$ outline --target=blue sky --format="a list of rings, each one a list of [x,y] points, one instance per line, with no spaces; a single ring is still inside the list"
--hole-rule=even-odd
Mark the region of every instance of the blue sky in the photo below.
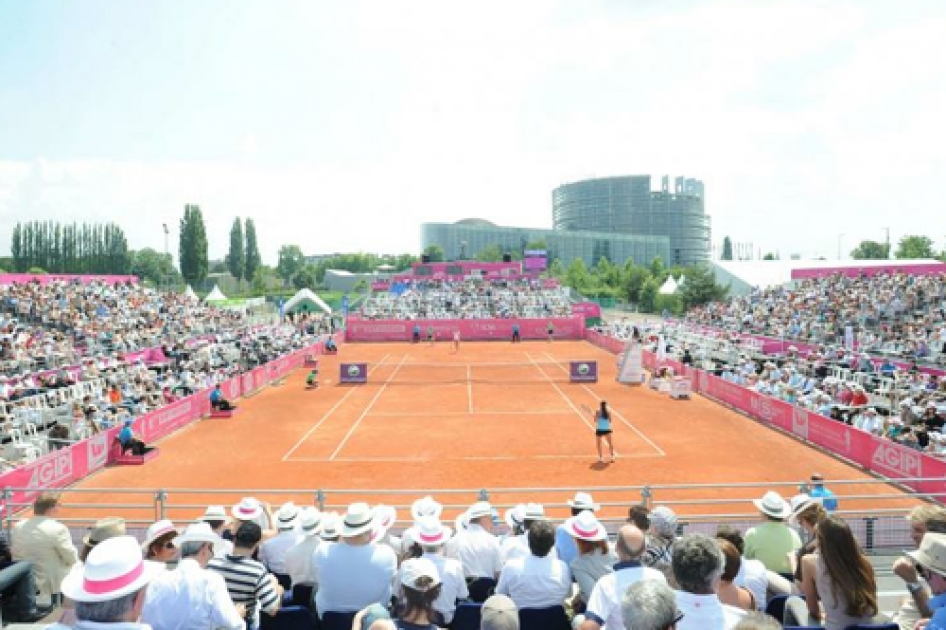
[[[254,217],[267,264],[283,243],[297,243],[307,252],[417,250],[421,221],[450,221],[475,215],[508,225],[549,226],[552,190],[557,184],[590,176],[639,173],[685,175],[705,180],[715,242],[725,235],[781,254],[836,255],[839,233],[847,252],[861,239],[922,232],[946,247],[939,183],[946,180],[946,4],[941,1],[770,2],[765,0],[684,2],[635,1],[325,2],[314,0],[0,0],[0,252],[9,252],[9,231],[19,219],[115,220],[124,226],[133,247],[163,248],[162,222],[176,227],[185,203],[200,203],[207,219],[212,257],[223,256],[233,216]]]

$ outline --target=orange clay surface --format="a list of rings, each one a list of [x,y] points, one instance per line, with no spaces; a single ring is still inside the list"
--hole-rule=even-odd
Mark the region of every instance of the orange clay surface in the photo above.
[[[399,519],[410,519],[406,505],[429,492],[446,504],[445,519],[477,499],[474,490],[486,488],[495,504],[531,501],[560,505],[549,513],[564,517],[564,502],[579,488],[593,489],[596,500],[606,503],[604,516],[621,517],[629,504],[640,501],[640,489],[609,490],[605,488],[668,484],[696,484],[785,481],[799,483],[816,470],[830,479],[867,479],[871,476],[698,395],[679,402],[645,387],[628,387],[615,382],[616,357],[590,344],[577,342],[463,343],[455,354],[451,343],[345,344],[337,356],[320,357],[320,388],[305,389],[306,369],[297,370],[283,383],[239,402],[239,411],[232,419],[204,419],[159,442],[160,456],[145,466],[111,467],[78,484],[77,488],[167,489],[170,518],[177,520],[194,518],[208,504],[234,505],[243,494],[264,498],[276,505],[288,499],[311,505],[317,489],[325,489],[327,502],[337,509],[357,498],[400,506]],[[739,498],[739,502],[704,505],[670,504],[681,514],[753,514],[748,499],[762,496],[764,487],[727,487],[719,489],[654,490],[655,502]],[[69,516],[121,515],[144,521],[155,520],[149,494],[94,493],[69,495],[68,503],[89,504],[90,509],[72,508]],[[597,464],[591,412],[603,398],[611,409],[617,460],[615,464]],[[567,382],[569,360],[598,360],[600,382],[587,385]],[[368,385],[338,385],[340,362],[367,362],[370,372]],[[842,509],[903,508],[917,503],[905,494],[900,499],[846,499]],[[891,485],[834,486],[839,495],[899,494]],[[564,493],[502,492],[510,488],[550,488],[569,487]],[[392,496],[372,491],[393,489],[415,490]],[[462,494],[437,493],[445,489],[471,489]],[[784,486],[779,492],[789,498],[797,489]],[[211,490],[203,495],[185,491],[194,489]],[[129,504],[143,505],[139,510],[119,507]]]

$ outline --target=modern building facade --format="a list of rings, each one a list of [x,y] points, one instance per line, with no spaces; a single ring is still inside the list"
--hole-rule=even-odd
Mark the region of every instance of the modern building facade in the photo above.
[[[660,191],[651,191],[651,175],[600,178],[580,181],[563,185],[553,190],[553,227],[555,231],[568,233],[588,230],[616,235],[632,235],[644,237],[665,237],[669,239],[670,255],[663,260],[671,265],[689,265],[707,262],[710,257],[710,220],[704,211],[705,191],[702,181],[680,177],[674,179],[674,190],[670,191],[670,177],[664,177]]]
[[[479,219],[467,219],[453,223],[422,223],[422,246],[438,245],[443,248],[446,260],[473,259],[481,251],[494,244],[504,252],[522,252],[528,243],[544,240],[549,262],[557,258],[567,265],[575,258],[581,258],[587,266],[593,266],[602,258],[607,258],[611,263],[622,264],[629,259],[638,264],[649,264],[656,256],[667,262],[671,256],[671,240],[665,236],[657,236],[615,233],[602,231],[557,230],[498,226],[488,221]]]

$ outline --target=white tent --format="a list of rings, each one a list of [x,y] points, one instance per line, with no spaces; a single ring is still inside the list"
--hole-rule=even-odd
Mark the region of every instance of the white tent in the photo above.
[[[224,301],[228,299],[223,293],[216,284],[210,294],[209,293],[205,299],[205,302],[211,302]]]
[[[323,300],[308,288],[303,288],[296,293],[293,297],[284,304],[283,308],[286,313],[292,312],[297,307],[302,307],[298,310],[309,310],[304,306],[308,302],[313,304],[326,313],[331,314],[332,310]]]
[[[190,285],[188,285],[183,295],[193,301],[199,300],[196,294]]]
[[[673,295],[677,290],[677,284],[671,274],[657,292],[661,295]]]

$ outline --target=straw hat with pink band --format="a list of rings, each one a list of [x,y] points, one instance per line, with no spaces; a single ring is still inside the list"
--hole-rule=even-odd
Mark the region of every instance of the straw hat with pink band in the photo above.
[[[412,541],[421,545],[436,546],[446,544],[452,536],[453,532],[451,528],[442,524],[437,518],[430,517],[422,519],[405,533]]]
[[[64,596],[76,602],[93,603],[118,599],[140,590],[166,569],[164,563],[144,560],[137,540],[131,536],[119,536],[106,540],[95,546],[89,554],[84,564],[76,564],[61,584],[61,591]]]
[[[566,520],[564,524],[565,531],[575,538],[594,542],[606,540],[608,536],[607,530],[597,519],[591,511],[586,510],[581,512],[577,515]]]

